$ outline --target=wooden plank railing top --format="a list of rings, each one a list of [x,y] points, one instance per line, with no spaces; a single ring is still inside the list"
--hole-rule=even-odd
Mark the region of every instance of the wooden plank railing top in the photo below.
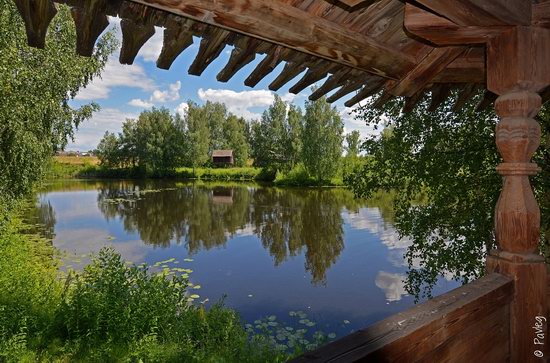
[[[486,322],[506,340],[509,333],[508,328],[509,313],[508,304],[513,296],[513,281],[502,275],[493,273],[454,290],[385,319],[370,327],[354,333],[291,361],[292,363],[342,362],[371,361],[382,362],[413,362],[428,358],[441,347],[470,327],[477,327],[480,321]],[[496,354],[508,355],[508,344],[501,340],[496,348],[501,350]],[[474,344],[468,340],[462,343],[475,350]],[[490,352],[486,350],[479,355],[490,356]],[[489,336],[488,331],[482,333]]]

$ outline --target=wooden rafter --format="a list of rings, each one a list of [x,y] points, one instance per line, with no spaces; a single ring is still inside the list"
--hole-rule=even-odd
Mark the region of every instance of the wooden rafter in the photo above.
[[[459,25],[466,26],[494,26],[517,25],[530,25],[531,21],[531,0],[516,1],[504,0],[462,0],[458,1],[454,0],[417,0],[417,2],[437,14],[446,18]]]
[[[44,48],[47,29],[52,19],[53,19],[57,12],[56,8],[51,0],[15,0],[15,3],[24,21],[27,35],[27,39],[29,46],[40,48]]]
[[[232,36],[232,33],[220,28],[210,27],[208,33],[204,35],[201,41],[198,54],[188,70],[189,74],[198,76],[210,65],[213,60],[217,58],[228,42],[228,38]]]
[[[184,2],[176,2],[172,0],[133,0],[137,2],[212,25],[228,29],[275,43],[318,57],[327,59],[348,66],[391,78],[398,78],[402,76],[403,70],[412,68],[414,64],[414,59],[408,55],[384,44],[369,36],[349,30],[321,17],[313,16],[309,13],[281,1],[252,1],[238,0],[231,2],[221,2],[213,0],[188,0]]]
[[[192,26],[205,26],[202,24],[198,24],[190,20],[174,16],[169,16],[165,25],[163,46],[157,62],[157,66],[162,69],[169,69],[177,57],[186,49],[193,44],[193,37]]]
[[[106,29],[109,24],[107,16],[107,10],[108,4],[107,0],[91,0],[82,4],[82,7],[72,7],[72,16],[76,25],[77,43],[77,53],[86,56],[91,56],[96,42],[101,33]]]
[[[397,95],[411,97],[426,86],[433,78],[462,53],[467,49],[460,47],[446,47],[444,48],[435,48],[412,70],[402,79],[394,82],[388,91],[394,95]]]

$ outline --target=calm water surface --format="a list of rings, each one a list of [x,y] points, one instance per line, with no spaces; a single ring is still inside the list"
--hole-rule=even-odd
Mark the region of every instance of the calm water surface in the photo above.
[[[177,266],[192,269],[191,281],[202,286],[198,293],[212,303],[220,300],[224,295],[226,305],[237,309],[244,320],[251,321],[269,315],[276,315],[280,321],[288,318],[290,311],[303,310],[322,330],[343,335],[414,305],[414,298],[406,294],[403,282],[407,269],[403,256],[410,241],[400,240],[392,224],[392,213],[387,200],[360,201],[345,189],[283,189],[242,184],[197,184],[177,182],[142,181],[60,181],[51,183],[38,197],[38,205],[33,214],[45,227],[55,246],[68,253],[66,265],[79,269],[90,259],[84,256],[105,246],[113,246],[124,258],[137,264],[144,262],[151,264],[172,258],[181,262]],[[438,294],[457,287],[457,283],[441,279],[433,293]]]

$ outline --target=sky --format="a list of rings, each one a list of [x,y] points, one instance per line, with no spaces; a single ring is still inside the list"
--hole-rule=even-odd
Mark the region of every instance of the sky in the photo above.
[[[102,109],[81,125],[75,135],[74,142],[70,142],[66,150],[85,151],[95,149],[106,130],[117,133],[121,131],[123,122],[128,118],[137,118],[142,111],[155,107],[166,107],[174,113],[184,114],[189,99],[201,105],[208,101],[225,103],[229,111],[250,121],[260,118],[263,111],[273,103],[275,93],[267,89],[268,85],[280,72],[284,65],[280,65],[253,88],[244,85],[244,81],[264,56],[259,54],[254,61],[244,67],[226,83],[218,82],[215,77],[228,61],[232,48],[227,45],[218,58],[209,65],[200,77],[188,75],[187,71],[198,51],[200,39],[195,37],[193,45],[188,48],[178,57],[169,70],[161,70],[156,67],[156,61],[162,47],[163,33],[162,28],[156,28],[156,33],[141,49],[133,65],[121,65],[118,61],[118,51],[113,54],[107,63],[101,77],[95,79],[85,88],[80,91],[72,102],[74,107],[92,102],[98,103]],[[351,109],[344,106],[344,102],[354,95],[351,94],[333,104],[339,111],[344,122],[344,133],[359,130],[363,137],[377,132],[359,120],[355,120]],[[303,109],[304,103],[312,92],[309,88],[296,95],[289,93],[289,88],[302,77],[300,75],[280,89],[277,93],[283,100],[294,103]],[[120,41],[121,37],[119,18],[110,18],[111,27]]]

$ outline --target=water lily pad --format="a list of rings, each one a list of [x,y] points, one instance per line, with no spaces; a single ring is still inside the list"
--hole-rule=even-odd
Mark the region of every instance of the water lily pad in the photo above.
[[[201,298],[200,297],[200,296],[196,294],[192,294],[190,297],[190,298],[195,299]]]

